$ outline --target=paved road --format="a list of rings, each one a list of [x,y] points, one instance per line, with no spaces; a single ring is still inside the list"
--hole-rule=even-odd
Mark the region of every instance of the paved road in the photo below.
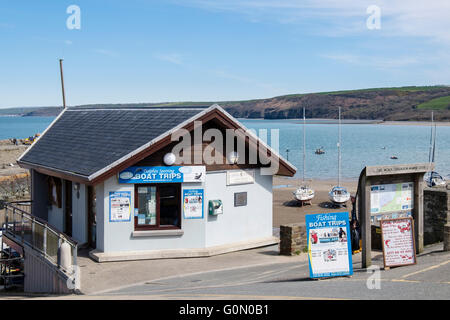
[[[354,275],[350,277],[333,278],[322,280],[313,280],[309,278],[308,264],[304,262],[282,263],[273,265],[236,268],[230,270],[214,271],[194,275],[168,278],[150,281],[144,284],[130,286],[102,293],[103,298],[120,298],[129,297],[139,299],[143,298],[150,299],[337,299],[450,299],[450,252],[443,252],[439,246],[428,250],[425,254],[418,256],[418,263],[415,265],[384,270],[380,270],[380,288],[369,289],[367,283],[375,285],[368,277],[375,275],[360,268],[360,263],[354,263]],[[382,266],[382,257],[380,256],[374,261],[374,265]]]

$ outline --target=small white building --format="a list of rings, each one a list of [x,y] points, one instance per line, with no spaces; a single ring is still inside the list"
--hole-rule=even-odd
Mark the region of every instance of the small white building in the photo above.
[[[254,135],[249,135],[241,124],[219,106],[215,105],[208,108],[175,106],[167,107],[102,108],[76,107],[65,109],[27,151],[18,160],[20,166],[30,169],[32,180],[32,214],[45,220],[77,241],[92,248],[91,257],[100,262],[105,261],[206,256],[278,243],[278,239],[272,236],[272,184],[273,174],[293,176],[297,170]],[[227,141],[227,132],[235,132],[231,153]],[[212,155],[215,161],[205,158],[205,154]],[[276,162],[275,171],[269,169]],[[185,144],[180,153],[181,141]],[[175,138],[182,131],[184,136]],[[223,141],[217,137],[222,133]],[[261,154],[261,146],[266,152]]]

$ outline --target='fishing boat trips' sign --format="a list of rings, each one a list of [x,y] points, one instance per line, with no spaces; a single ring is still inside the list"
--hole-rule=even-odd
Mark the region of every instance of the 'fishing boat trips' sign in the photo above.
[[[337,212],[339,213],[314,214],[305,216],[306,221],[308,245],[308,249],[310,276],[312,278],[343,276],[352,275],[353,271],[352,266],[351,246],[349,224],[349,216],[348,212]]]
[[[161,166],[149,167],[137,166],[135,167],[130,167],[119,173],[119,183],[130,183],[134,184],[145,183],[172,183],[195,182],[201,182],[205,181],[206,170],[206,166],[175,166],[167,167]]]

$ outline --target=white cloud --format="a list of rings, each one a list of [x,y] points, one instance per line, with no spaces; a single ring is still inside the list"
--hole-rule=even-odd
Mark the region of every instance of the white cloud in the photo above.
[[[366,56],[350,54],[344,54],[321,54],[320,56],[324,58],[355,65],[362,66],[368,66],[380,69],[384,69],[401,68],[413,65],[417,65],[424,62],[416,57],[390,57],[370,56]]]
[[[360,34],[364,32],[369,32],[366,27],[366,21],[368,17],[366,10],[370,5],[378,5],[381,9],[382,29],[375,31],[384,36],[424,37],[437,41],[443,41],[450,45],[450,0],[357,0],[228,0],[171,0],[180,5],[188,5],[214,11],[225,11],[234,12],[244,15],[251,21],[274,21],[285,24],[307,24],[309,32],[332,36],[343,36],[351,34]]]
[[[102,49],[94,49],[93,52],[110,57],[112,57],[114,58],[119,56],[120,55],[116,52],[110,50]]]
[[[167,53],[163,54],[154,54],[154,56],[156,59],[178,65],[182,65],[183,63],[182,57],[180,54],[174,53]]]

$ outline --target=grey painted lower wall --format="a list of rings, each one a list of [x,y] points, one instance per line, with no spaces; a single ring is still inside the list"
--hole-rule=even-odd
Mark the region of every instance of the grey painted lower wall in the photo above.
[[[73,292],[67,287],[67,276],[57,269],[57,267],[53,265],[48,261],[42,257],[42,255],[36,252],[31,248],[24,244],[24,272],[25,276],[24,281],[24,291],[31,293],[43,293],[66,294]]]

